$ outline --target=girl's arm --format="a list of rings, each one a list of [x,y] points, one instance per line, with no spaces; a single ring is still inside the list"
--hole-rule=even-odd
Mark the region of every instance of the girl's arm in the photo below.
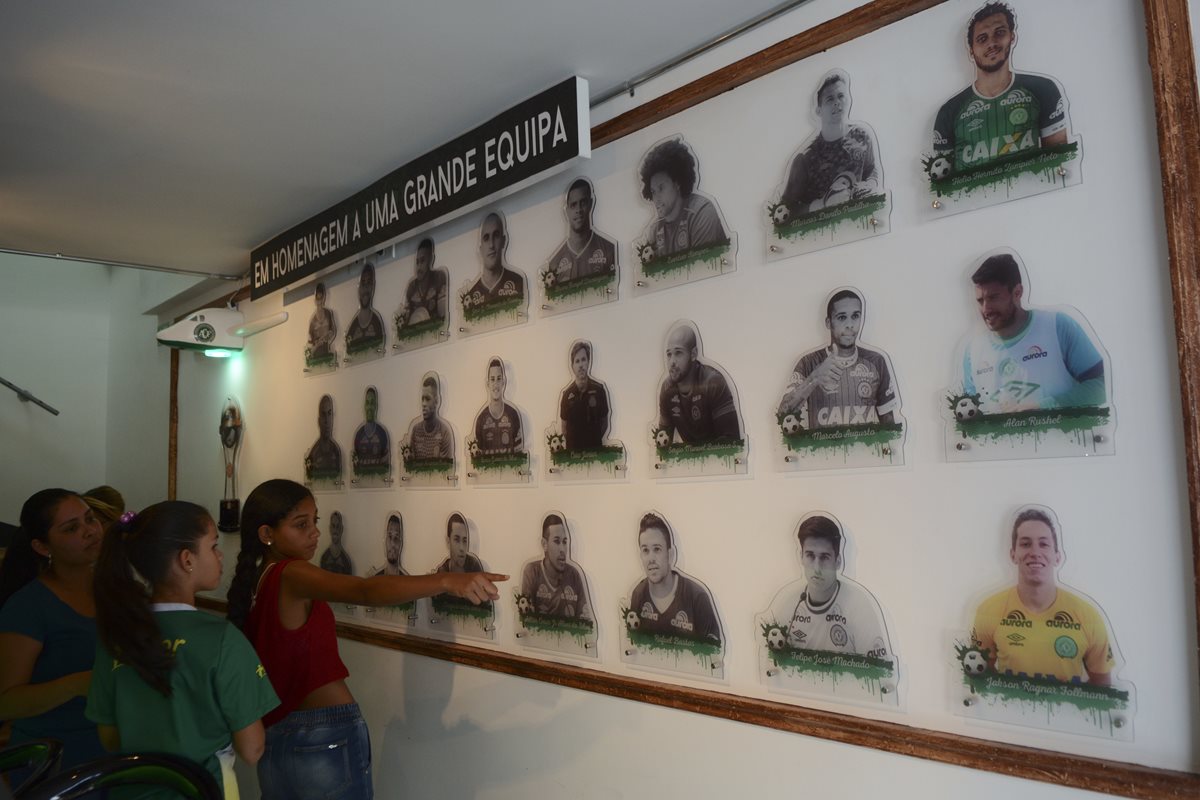
[[[289,564],[282,577],[283,591],[294,598],[372,606],[396,605],[420,598],[446,593],[468,600],[476,604],[499,599],[499,593],[494,582],[508,580],[508,575],[484,572],[458,573],[439,573],[415,576],[378,576],[363,578],[328,572],[306,561],[296,561]]]
[[[4,658],[0,659],[0,719],[22,719],[39,715],[55,708],[77,697],[86,697],[91,679],[91,671],[76,672],[53,680],[39,683],[30,683],[35,664],[43,648],[42,643],[24,635],[13,633],[0,633],[0,653],[4,653]]]
[[[112,752],[117,752],[120,748],[120,740],[119,731],[117,727],[110,725],[99,724],[97,728],[100,741],[105,750]]]
[[[261,720],[256,721],[238,731],[233,732],[232,736],[234,749],[237,755],[249,765],[253,766],[259,761],[265,751],[265,732]]]

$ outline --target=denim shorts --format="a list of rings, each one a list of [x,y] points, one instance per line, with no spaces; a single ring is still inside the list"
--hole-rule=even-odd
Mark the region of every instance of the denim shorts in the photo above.
[[[263,800],[370,800],[373,796],[369,734],[357,703],[316,709],[295,711],[266,730],[265,752],[256,767]]]

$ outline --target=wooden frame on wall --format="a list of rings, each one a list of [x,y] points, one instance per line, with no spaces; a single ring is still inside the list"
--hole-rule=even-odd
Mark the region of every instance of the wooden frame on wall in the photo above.
[[[760,699],[675,685],[382,630],[353,623],[338,622],[338,635],[355,641],[544,682],[915,757],[1098,792],[1153,799],[1200,796],[1200,773],[1179,772],[1030,748]],[[1194,144],[1194,132],[1200,129],[1200,98],[1186,0],[1143,0],[1160,154],[1164,216],[1178,350],[1194,585],[1200,588],[1200,245],[1200,151]],[[767,74],[938,5],[946,0],[876,0],[789,38],[593,127],[591,134],[593,147],[600,147]],[[173,476],[178,455],[172,438],[168,467]],[[176,393],[172,391],[170,415],[173,427],[178,416]],[[223,608],[223,602],[205,601],[207,608]],[[246,290],[234,294],[234,301],[249,295]],[[1195,615],[1200,621],[1200,600]]]

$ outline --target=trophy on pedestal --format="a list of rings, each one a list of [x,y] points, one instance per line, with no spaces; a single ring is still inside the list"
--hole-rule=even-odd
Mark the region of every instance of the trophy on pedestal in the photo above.
[[[236,465],[238,452],[241,444],[243,432],[242,414],[235,400],[229,396],[222,410],[219,432],[222,445],[225,469],[224,491],[223,498],[220,502],[218,529],[224,532],[237,532],[240,528],[240,505],[237,492]]]

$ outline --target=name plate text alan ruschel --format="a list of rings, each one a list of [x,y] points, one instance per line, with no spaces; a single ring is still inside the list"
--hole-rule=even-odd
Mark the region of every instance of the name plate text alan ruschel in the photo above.
[[[251,256],[253,282],[251,296],[255,300],[323,269],[386,242],[417,233],[533,183],[566,167],[572,160],[591,154],[588,81],[573,77],[510,108],[467,133],[405,165],[348,198],[253,249]]]

